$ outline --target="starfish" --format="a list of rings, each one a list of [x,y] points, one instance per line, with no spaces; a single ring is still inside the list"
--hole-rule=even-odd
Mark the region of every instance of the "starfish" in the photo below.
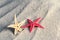
[[[34,20],[34,22],[29,19],[27,19],[29,24],[27,24],[23,26],[22,27],[22,28],[26,28],[29,27],[30,31],[31,32],[34,27],[45,28],[39,24],[37,23],[42,19],[40,18],[36,18],[38,19]]]
[[[22,30],[22,28],[21,27],[25,21],[25,20],[19,23],[17,21],[16,15],[15,13],[14,20],[15,24],[12,24],[7,27],[14,28],[14,33],[16,36],[17,32],[23,31]]]

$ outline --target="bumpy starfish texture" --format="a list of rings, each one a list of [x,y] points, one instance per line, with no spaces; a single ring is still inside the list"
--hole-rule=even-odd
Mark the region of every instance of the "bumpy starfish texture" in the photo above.
[[[30,29],[30,33],[35,26],[41,28],[45,28],[39,24],[37,23],[42,19],[40,18],[36,18],[38,19],[34,20],[34,22],[29,19],[27,19],[29,24],[27,24],[23,26],[22,27],[22,28],[26,28],[29,27]]]
[[[9,27],[14,28],[14,32],[15,36],[18,32],[22,31],[21,25],[22,26],[25,22],[25,20],[19,23],[18,22],[16,17],[16,13],[14,19],[15,24],[12,24],[7,27]]]

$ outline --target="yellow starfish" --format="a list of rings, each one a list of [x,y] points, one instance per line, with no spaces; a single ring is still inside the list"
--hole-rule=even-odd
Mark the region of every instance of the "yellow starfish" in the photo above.
[[[16,13],[14,18],[15,20],[14,19],[15,23],[16,24],[12,24],[7,27],[10,27],[15,29],[14,33],[16,36],[17,32],[22,31],[21,25],[22,26],[25,22],[25,20],[19,23],[17,22]]]

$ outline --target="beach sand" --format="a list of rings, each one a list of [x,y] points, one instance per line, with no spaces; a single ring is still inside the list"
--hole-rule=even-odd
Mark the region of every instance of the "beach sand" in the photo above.
[[[0,0],[0,40],[60,40],[60,1],[58,0]],[[18,22],[21,22],[22,20],[26,20],[27,23],[27,20],[25,19],[29,19],[28,18],[32,20],[34,20],[40,17],[43,19],[39,22],[44,28],[45,29],[38,28],[38,27],[34,29],[32,29],[34,30],[30,33],[28,28],[26,28],[21,32],[20,32],[16,35],[14,35],[12,31],[14,31],[12,29],[8,29],[8,25],[15,23],[14,22],[14,16],[16,13]],[[25,24],[26,24],[26,23],[25,22]]]

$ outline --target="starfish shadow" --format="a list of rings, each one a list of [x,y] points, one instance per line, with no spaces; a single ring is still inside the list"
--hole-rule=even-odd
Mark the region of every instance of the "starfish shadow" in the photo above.
[[[30,26],[28,26],[28,30],[30,31]]]
[[[6,28],[9,30],[14,34],[14,28]]]

